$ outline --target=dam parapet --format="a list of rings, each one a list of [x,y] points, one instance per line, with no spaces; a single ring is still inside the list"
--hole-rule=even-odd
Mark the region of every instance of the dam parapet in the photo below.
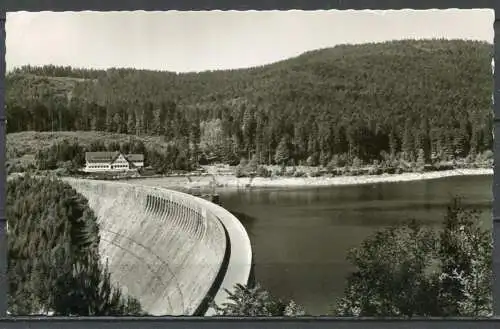
[[[97,217],[100,227],[100,252],[103,260],[107,260],[113,282],[125,292],[139,299],[144,310],[153,315],[191,315],[195,313],[205,313],[206,298],[214,298],[217,303],[224,302],[228,295],[223,289],[232,289],[236,283],[247,284],[252,260],[250,243],[247,233],[237,218],[221,207],[209,201],[184,193],[165,189],[120,182],[67,178],[63,179],[89,200],[89,205]]]

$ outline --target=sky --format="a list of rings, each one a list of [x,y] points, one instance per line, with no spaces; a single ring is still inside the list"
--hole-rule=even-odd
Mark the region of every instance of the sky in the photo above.
[[[473,39],[493,42],[494,10],[416,10],[388,11],[254,11],[238,12],[234,11],[166,12],[66,12],[61,13],[43,12],[25,12],[7,13],[6,30],[6,54],[7,70],[23,65],[39,65],[50,64],[89,68],[131,67],[135,68],[184,72],[251,67],[267,64],[295,56],[310,50],[339,45],[413,38]]]

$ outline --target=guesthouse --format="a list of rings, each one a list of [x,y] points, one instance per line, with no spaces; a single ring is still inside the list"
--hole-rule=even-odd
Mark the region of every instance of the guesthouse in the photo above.
[[[114,172],[136,170],[144,167],[144,154],[130,154],[126,155],[120,152],[85,152],[85,165],[84,172]]]

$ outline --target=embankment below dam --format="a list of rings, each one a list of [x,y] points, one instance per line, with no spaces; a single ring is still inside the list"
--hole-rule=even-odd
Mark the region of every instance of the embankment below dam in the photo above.
[[[223,208],[203,199],[186,194],[170,190],[134,184],[80,179],[64,178],[70,185],[87,198],[98,219],[100,227],[100,250],[103,260],[108,262],[112,281],[126,293],[139,299],[144,310],[152,315],[212,315],[214,310],[207,310],[207,300],[212,297],[219,305],[227,300],[226,288],[230,290],[237,284],[247,284],[250,275],[252,256],[249,238],[245,230],[237,218]]]

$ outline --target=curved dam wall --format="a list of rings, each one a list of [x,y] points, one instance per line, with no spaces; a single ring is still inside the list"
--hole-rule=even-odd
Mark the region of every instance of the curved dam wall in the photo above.
[[[103,261],[107,260],[112,280],[126,293],[139,299],[145,311],[153,315],[192,315],[206,310],[207,297],[214,297],[216,304],[226,302],[227,295],[224,289],[232,289],[236,283],[244,284],[248,282],[252,258],[249,238],[240,221],[223,208],[203,199],[167,189],[116,182],[65,178],[68,183],[80,193],[86,197],[98,220],[100,227],[100,251]]]

